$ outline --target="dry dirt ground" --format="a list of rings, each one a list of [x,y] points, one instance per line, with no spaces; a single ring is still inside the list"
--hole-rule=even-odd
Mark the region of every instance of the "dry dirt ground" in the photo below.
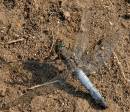
[[[0,0],[0,112],[98,112],[102,111],[107,112],[130,112],[130,40],[130,0]],[[107,109],[103,110],[93,103],[93,101],[87,91],[81,85],[79,81],[73,77],[55,51],[56,41],[59,40],[63,42],[66,48],[77,54],[81,58],[90,74],[89,77],[102,94],[108,105]],[[42,84],[50,80],[62,80],[62,83],[54,83],[30,90],[29,88],[38,84]]]

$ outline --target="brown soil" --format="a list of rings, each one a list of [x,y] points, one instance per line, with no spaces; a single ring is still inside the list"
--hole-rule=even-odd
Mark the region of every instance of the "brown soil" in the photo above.
[[[99,111],[110,112],[130,112],[130,37],[129,27],[130,25],[130,7],[129,0],[57,0],[0,0],[0,112],[95,112]],[[96,87],[97,87],[104,97],[108,105],[107,109],[103,110],[96,105],[91,98],[88,92],[81,86],[80,82],[73,77],[55,51],[56,40],[64,41],[65,47],[80,56],[90,73],[89,77]],[[36,88],[32,90],[28,90],[29,88],[38,84],[42,84],[52,80],[61,80],[61,83],[55,83]]]

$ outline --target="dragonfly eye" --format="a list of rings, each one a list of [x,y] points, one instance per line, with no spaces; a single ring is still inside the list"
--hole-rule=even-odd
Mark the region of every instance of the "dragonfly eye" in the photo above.
[[[62,49],[66,46],[62,43],[61,44],[60,43],[58,47],[60,48],[58,49]]]
[[[61,41],[59,41],[57,42],[55,47],[56,51],[61,51],[65,46],[63,42]]]

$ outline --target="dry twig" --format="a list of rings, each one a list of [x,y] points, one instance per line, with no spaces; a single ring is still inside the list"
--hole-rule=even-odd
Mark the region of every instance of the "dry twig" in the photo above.
[[[55,80],[53,81],[48,82],[41,84],[37,85],[30,88],[28,89],[32,89],[30,90],[34,89],[47,85],[55,83],[60,82],[60,80]]]
[[[15,40],[14,40],[7,42],[7,44],[11,44],[19,42],[24,40],[24,38],[19,39]]]

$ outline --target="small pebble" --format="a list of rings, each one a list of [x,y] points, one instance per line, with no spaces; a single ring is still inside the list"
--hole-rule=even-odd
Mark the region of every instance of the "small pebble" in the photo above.
[[[67,11],[64,12],[65,17],[70,17],[70,13]]]
[[[101,49],[102,50],[106,49],[102,46]]]
[[[113,24],[110,20],[109,22],[112,27],[113,25]]]

